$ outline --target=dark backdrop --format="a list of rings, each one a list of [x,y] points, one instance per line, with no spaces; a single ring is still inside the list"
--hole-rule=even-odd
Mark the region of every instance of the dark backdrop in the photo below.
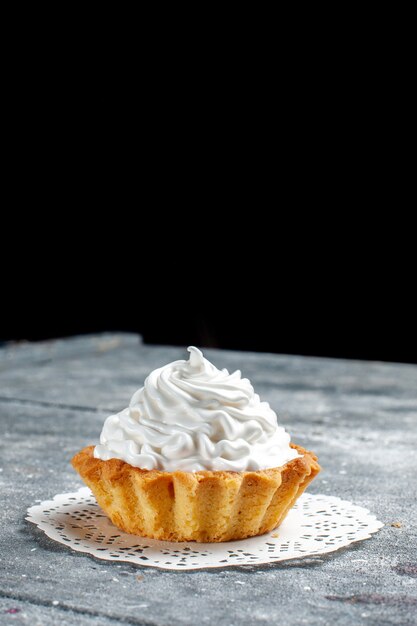
[[[218,230],[203,233],[198,225],[195,233],[181,232],[172,238],[166,227],[163,232],[147,228],[140,232],[118,220],[119,229],[109,228],[101,235],[91,230],[61,239],[57,233],[41,240],[26,233],[25,242],[14,253],[20,255],[23,249],[26,261],[19,270],[6,271],[0,337],[2,341],[36,340],[103,331],[129,331],[141,333],[146,343],[209,346],[236,349],[417,363],[415,286],[387,251],[386,241],[381,247],[348,239],[345,243],[334,235],[332,244],[314,237],[308,242],[268,233],[263,221],[258,232],[254,226],[244,240],[238,234],[234,245]],[[143,239],[151,237],[152,246],[145,249]]]
[[[393,361],[417,363],[417,356],[414,344],[409,341],[409,335],[403,329],[397,334],[398,342],[394,338],[374,329],[371,321],[367,320],[359,333],[354,323],[350,330],[339,332],[327,326],[327,320],[312,319],[302,327],[286,316],[269,317],[260,319],[253,316],[245,320],[218,319],[209,315],[188,317],[172,320],[161,325],[159,321],[146,320],[138,318],[129,321],[128,317],[115,314],[102,316],[97,312],[91,312],[81,320],[72,320],[50,321],[46,317],[40,324],[28,323],[3,329],[2,342],[28,340],[39,340],[88,333],[111,331],[123,331],[140,333],[147,344],[167,344],[183,346],[194,345],[202,347],[215,347],[232,349],[360,359]],[[350,336],[355,331],[355,337]]]
[[[372,81],[355,75],[349,95],[336,58],[334,72],[327,69],[318,83],[316,68],[304,68],[306,59],[294,70],[286,61],[279,108],[276,99],[252,90],[246,103],[235,100],[233,110],[216,91],[213,100],[189,103],[185,91],[180,100],[158,96],[143,100],[147,115],[138,115],[138,99],[121,97],[116,89],[99,98],[95,81],[76,83],[73,97],[56,97],[56,83],[46,78],[38,97],[27,98],[27,83],[21,80],[23,95],[11,90],[3,175],[1,232],[0,340],[34,340],[73,334],[117,330],[140,332],[148,342],[212,345],[229,348],[417,362],[416,331],[416,240],[412,209],[414,170],[409,156],[407,115],[400,97],[396,108],[384,101]]]

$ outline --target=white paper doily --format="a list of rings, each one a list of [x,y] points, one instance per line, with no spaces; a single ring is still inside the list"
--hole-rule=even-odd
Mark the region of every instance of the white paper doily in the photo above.
[[[30,507],[26,519],[35,524],[52,539],[73,549],[106,560],[126,561],[140,565],[172,570],[183,570],[244,565],[257,565],[331,552],[351,543],[365,539],[383,526],[368,510],[334,496],[303,494],[280,527],[275,531],[258,537],[222,543],[197,543],[193,542],[173,543],[143,538],[125,533],[114,526],[98,506],[90,490],[85,487],[76,492],[56,495],[52,500]]]

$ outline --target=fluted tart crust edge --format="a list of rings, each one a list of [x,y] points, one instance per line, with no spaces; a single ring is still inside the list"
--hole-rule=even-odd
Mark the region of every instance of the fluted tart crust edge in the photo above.
[[[105,461],[94,458],[94,446],[87,446],[72,458],[72,464],[88,487],[93,491],[99,505],[115,525],[126,532],[146,537],[169,541],[221,542],[263,534],[279,526],[297,499],[320,471],[320,467],[314,454],[294,444],[290,445],[304,456],[292,460],[281,467],[258,471],[237,472],[227,471],[168,472],[156,470],[142,470],[116,458]]]

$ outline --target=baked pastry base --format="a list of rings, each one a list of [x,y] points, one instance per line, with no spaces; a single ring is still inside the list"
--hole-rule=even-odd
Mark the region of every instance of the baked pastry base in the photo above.
[[[264,534],[279,526],[297,499],[320,470],[316,455],[298,446],[291,444],[303,456],[293,460],[281,467],[258,471],[236,472],[228,471],[168,472],[136,468],[118,459],[104,461],[94,458],[94,446],[86,447],[73,457],[72,464],[87,485],[93,492],[99,505],[115,525],[124,531],[141,536],[168,541],[222,542]]]

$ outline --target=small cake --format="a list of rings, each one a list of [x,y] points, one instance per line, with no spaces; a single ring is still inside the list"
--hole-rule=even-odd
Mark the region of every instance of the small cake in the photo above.
[[[117,527],[127,532],[146,537],[169,541],[221,542],[263,534],[277,527],[283,520],[297,499],[320,470],[315,454],[291,443],[288,433],[278,424],[276,415],[267,402],[261,401],[249,381],[238,371],[231,374],[225,369],[219,370],[205,358],[200,350],[191,346],[189,360],[178,360],[152,372],[132,398],[128,408],[107,418],[104,424],[99,445],[86,447],[73,457],[72,464],[93,492],[99,505]]]

